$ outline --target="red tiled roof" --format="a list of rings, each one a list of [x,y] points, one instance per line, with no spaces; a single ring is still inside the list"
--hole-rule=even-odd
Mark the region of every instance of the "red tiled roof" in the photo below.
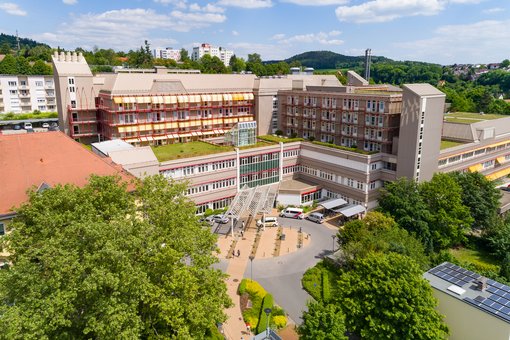
[[[60,184],[73,184],[81,187],[85,185],[92,174],[101,175],[120,175],[123,180],[130,181],[133,177],[122,170],[120,166],[116,165],[108,158],[102,158],[88,150],[61,132],[43,132],[41,133],[34,133],[10,135],[0,135],[0,215],[10,213],[13,209],[26,201],[28,197],[26,191],[34,186],[38,187],[44,183],[53,186]]]

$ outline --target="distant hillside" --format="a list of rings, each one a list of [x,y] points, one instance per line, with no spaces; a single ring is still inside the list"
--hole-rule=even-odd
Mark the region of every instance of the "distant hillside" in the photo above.
[[[15,49],[17,45],[16,38],[16,36],[4,34],[5,33],[0,33],[0,46],[1,46],[6,43],[9,44],[10,48]],[[20,45],[22,48],[25,47],[32,48],[38,46],[43,46],[49,48],[51,47],[49,45],[37,42],[31,39],[25,38],[20,38]]]
[[[315,69],[324,69],[347,68],[354,68],[363,66],[364,60],[364,56],[348,56],[329,51],[311,51],[296,55],[285,60],[289,64],[296,61],[301,63],[301,65],[308,67],[312,67]],[[384,57],[372,56],[372,63],[386,61],[390,61],[392,60]]]

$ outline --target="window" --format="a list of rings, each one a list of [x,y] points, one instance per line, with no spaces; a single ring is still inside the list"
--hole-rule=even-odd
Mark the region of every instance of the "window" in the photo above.
[[[75,92],[75,88],[76,87],[73,86],[69,87],[69,91],[70,93],[74,93]]]
[[[76,100],[71,100],[71,108],[76,108]]]
[[[68,78],[68,84],[70,85],[74,85],[75,83],[75,82],[74,78]]]
[[[5,227],[4,223],[0,222],[0,235],[5,235]]]
[[[41,81],[36,81],[35,84],[35,86],[40,87],[44,86],[43,85],[43,82]]]
[[[17,86],[17,82],[15,81],[8,81],[8,86],[14,87],[12,86]]]

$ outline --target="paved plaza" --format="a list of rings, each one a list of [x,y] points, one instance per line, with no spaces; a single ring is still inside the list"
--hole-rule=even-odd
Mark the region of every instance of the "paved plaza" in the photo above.
[[[281,306],[288,313],[289,323],[300,324],[302,312],[306,309],[306,301],[311,298],[302,288],[301,281],[303,273],[309,268],[315,265],[323,256],[332,253],[334,239],[331,237],[336,234],[337,229],[326,224],[321,225],[305,220],[278,218],[285,239],[280,241],[279,255],[274,257],[278,228],[272,227],[267,227],[262,231],[255,257],[251,262],[249,258],[256,236],[255,220],[244,220],[247,225],[242,236],[240,232],[241,220],[234,229],[234,239],[231,234],[230,224],[214,226],[213,230],[218,233],[219,262],[216,267],[226,272],[229,276],[226,282],[229,295],[235,305],[227,310],[228,320],[223,326],[223,330],[226,337],[233,340],[250,339],[253,334],[248,332],[242,318],[237,291],[238,285],[243,278],[250,278],[253,274],[253,280],[257,281],[274,297],[275,303]],[[298,247],[299,230],[302,232],[302,244]],[[236,256],[239,249],[240,256]],[[275,211],[272,216],[277,216]]]

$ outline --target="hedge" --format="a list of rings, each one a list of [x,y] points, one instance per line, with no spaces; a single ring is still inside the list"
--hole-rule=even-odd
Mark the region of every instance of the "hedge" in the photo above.
[[[266,330],[268,322],[268,317],[264,310],[267,308],[273,308],[274,302],[273,298],[271,294],[266,294],[266,296],[264,297],[259,316],[259,321],[257,327],[257,333],[255,334],[259,334]]]
[[[331,293],[329,277],[328,272],[324,270],[323,272],[322,270],[322,297],[324,302],[328,302],[329,301],[331,297]]]
[[[247,279],[243,279],[239,285],[238,290],[238,294],[241,295],[245,293],[246,291]]]

